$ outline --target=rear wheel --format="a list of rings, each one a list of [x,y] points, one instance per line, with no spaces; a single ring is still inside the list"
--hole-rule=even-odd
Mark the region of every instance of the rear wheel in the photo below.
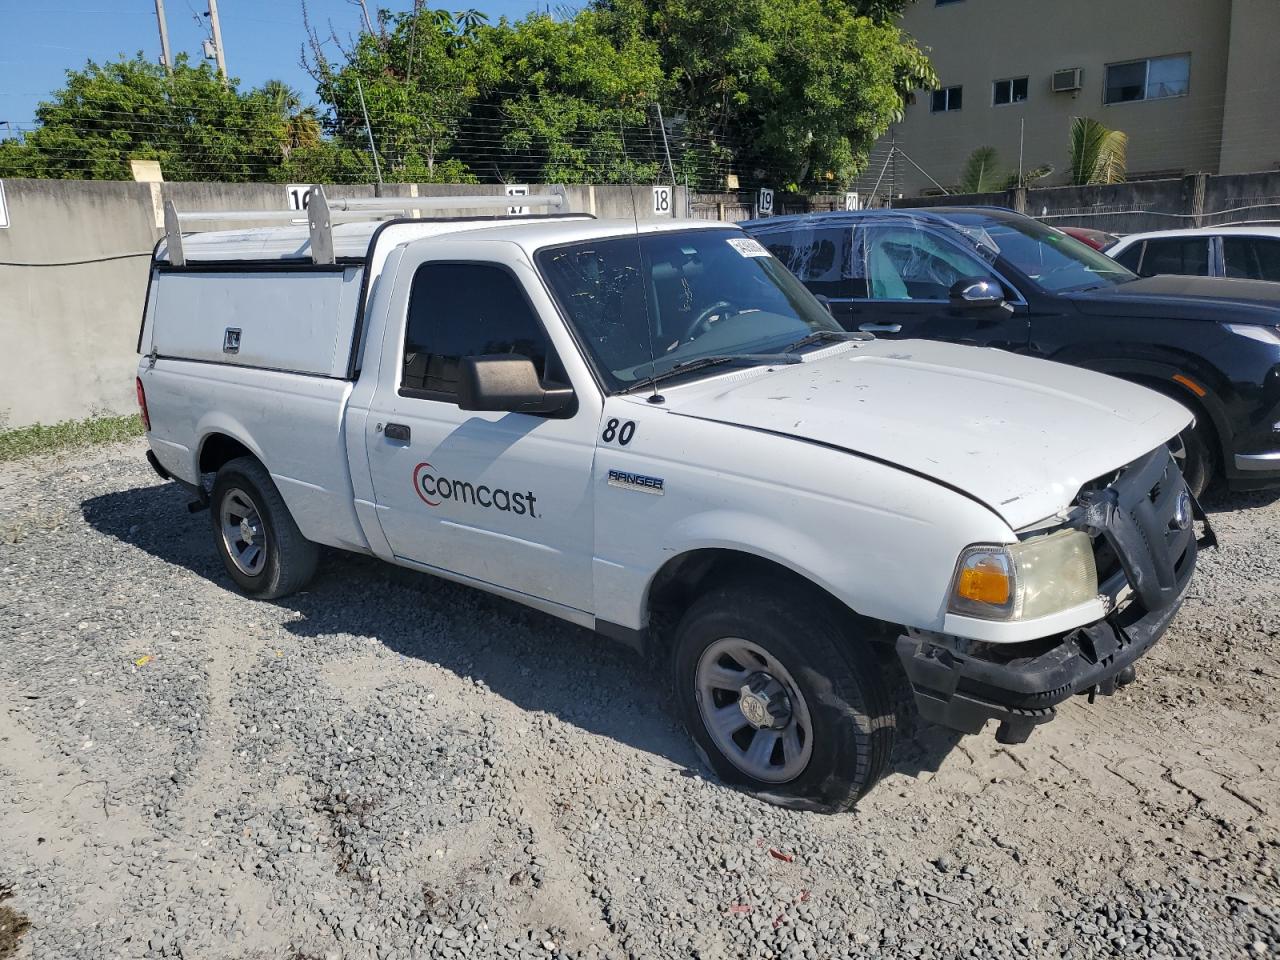
[[[319,546],[303,537],[266,469],[255,458],[243,457],[228,462],[217,472],[211,496],[211,514],[216,545],[230,576],[245,593],[265,600],[282,597],[303,587],[313,577],[319,558]]]
[[[676,697],[685,725],[703,757],[723,781],[743,787],[765,800],[795,808],[834,812],[850,808],[886,772],[894,736],[894,713],[877,664],[866,640],[855,635],[837,609],[813,592],[761,582],[714,589],[690,606],[677,627],[673,662]]]

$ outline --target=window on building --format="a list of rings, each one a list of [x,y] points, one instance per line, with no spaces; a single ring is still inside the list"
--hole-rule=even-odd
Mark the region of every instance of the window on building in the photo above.
[[[1190,54],[1183,54],[1107,65],[1104,102],[1108,104],[1185,96],[1189,91]]]
[[[996,80],[993,85],[993,105],[1004,105],[1023,102],[1028,98],[1029,77],[1024,77]]]
[[[931,112],[947,112],[960,110],[962,106],[962,86],[957,85],[932,91]]]
[[[548,340],[515,278],[508,272],[492,265],[457,263],[428,263],[418,268],[411,287],[405,338],[401,391],[434,399],[452,400],[456,394],[460,359],[478,355],[513,354],[531,358],[541,378],[545,375],[551,350]]]
[[[1228,236],[1223,239],[1225,275],[1230,277],[1271,281],[1280,281],[1280,239]]]

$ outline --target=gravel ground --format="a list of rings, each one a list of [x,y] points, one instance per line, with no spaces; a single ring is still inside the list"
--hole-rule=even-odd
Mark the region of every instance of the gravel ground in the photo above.
[[[660,689],[636,660],[586,632],[482,594],[355,556],[328,554],[309,592],[272,604],[234,594],[212,546],[207,514],[189,515],[180,489],[156,481],[136,442],[65,457],[0,466],[0,629],[6,657],[0,688],[0,956],[49,958],[758,957],[1280,957],[1280,501],[1273,495],[1230,496],[1210,505],[1223,548],[1203,557],[1193,595],[1132,686],[1092,704],[1077,698],[1027,744],[1012,748],[922,725],[900,744],[893,772],[853,814],[831,817],[773,809],[707,779]]]

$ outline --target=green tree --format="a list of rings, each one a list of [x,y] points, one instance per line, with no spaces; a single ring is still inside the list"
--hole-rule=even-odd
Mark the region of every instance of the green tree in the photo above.
[[[1128,137],[1123,131],[1109,129],[1094,119],[1076,116],[1072,121],[1070,136],[1070,182],[1074,185],[1111,184],[1123,182],[1126,174]]]
[[[893,2],[850,4],[832,0],[596,0],[596,8],[610,18],[616,36],[635,30],[656,41],[679,108],[701,150],[722,167],[727,161],[742,175],[784,185],[847,182],[864,167],[870,147],[902,113],[907,94],[916,88],[936,85],[936,77],[923,52],[897,27],[894,17],[903,4]]]
[[[535,14],[512,24],[505,21],[480,32],[481,43],[500,70],[497,82],[474,110],[479,134],[466,149],[467,162],[473,169],[508,181],[579,182],[630,182],[657,178],[650,109],[664,94],[664,78],[656,46],[638,35],[611,37],[603,31],[599,14],[586,9],[568,21]]]
[[[315,143],[315,127],[294,99],[281,101],[279,89],[241,92],[235,80],[225,86],[210,65],[191,66],[184,54],[177,58],[172,77],[140,55],[103,64],[88,62],[83,70],[68,70],[66,86],[36,109],[39,126],[22,141],[0,142],[0,176],[70,179],[131,179],[130,159],[156,159],[168,180],[274,180],[283,176],[282,161],[292,148]]]
[[[373,179],[376,170],[369,144],[370,128],[384,179],[429,182],[462,182],[475,180],[463,163],[450,153],[480,92],[494,84],[499,76],[497,64],[487,61],[476,36],[483,27],[483,16],[465,12],[456,18],[446,10],[421,10],[415,13],[392,14],[380,12],[381,33],[363,33],[339,64],[327,59],[318,43],[311,44],[315,55],[308,65],[317,83],[318,96],[331,108],[330,128],[334,138],[331,175],[339,179]]]
[[[563,22],[537,13],[515,23],[503,19],[492,26],[477,12],[422,9],[416,13],[382,14],[380,34],[363,34],[340,64],[315,56],[311,65],[320,97],[332,106],[337,168],[369,178],[374,172],[360,95],[362,89],[384,178],[429,181],[501,180],[506,182],[653,179],[657,167],[630,159],[625,131],[647,123],[647,110],[663,93],[663,75],[655,45],[638,36],[617,41],[601,29],[598,14],[586,10]]]

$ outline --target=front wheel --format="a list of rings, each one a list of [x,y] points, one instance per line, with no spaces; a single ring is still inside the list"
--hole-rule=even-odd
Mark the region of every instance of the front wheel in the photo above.
[[[1192,495],[1198,498],[1202,496],[1215,477],[1216,467],[1212,438],[1204,424],[1198,421],[1188,427],[1170,442],[1170,449]]]
[[[319,546],[303,537],[268,472],[255,458],[243,457],[228,462],[217,473],[212,491],[210,508],[216,545],[230,576],[245,593],[263,599],[276,599],[300,589],[311,579],[319,562]]]
[[[865,639],[855,636],[833,605],[803,589],[778,589],[776,582],[715,588],[691,606],[677,626],[673,663],[676,698],[684,722],[703,757],[723,781],[742,787],[765,800],[792,808],[836,812],[852,807],[886,772],[894,738],[895,718],[879,667]]]

